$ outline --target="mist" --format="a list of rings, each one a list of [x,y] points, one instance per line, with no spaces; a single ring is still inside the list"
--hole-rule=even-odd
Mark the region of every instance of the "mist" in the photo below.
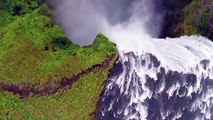
[[[75,43],[82,45],[88,45],[92,43],[98,33],[102,33],[108,37],[114,42],[119,41],[123,39],[130,40],[127,38],[132,37],[143,36],[158,37],[160,32],[163,15],[163,9],[159,8],[159,4],[158,0],[53,0],[51,4],[52,4],[53,8],[53,14],[52,16],[55,22],[59,24],[69,38]]]

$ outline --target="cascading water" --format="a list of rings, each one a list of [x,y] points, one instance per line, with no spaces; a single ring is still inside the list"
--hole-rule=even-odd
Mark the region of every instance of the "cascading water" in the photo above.
[[[81,40],[79,44],[88,44],[88,41],[84,42],[85,39],[92,39],[99,32],[104,33],[111,40],[116,43],[119,53],[119,58],[111,72],[111,74],[100,97],[95,119],[99,120],[163,120],[213,120],[213,42],[201,36],[183,36],[179,38],[170,38],[162,39],[152,38],[157,36],[159,32],[161,23],[163,16],[161,12],[157,12],[156,3],[160,0],[69,0],[55,0],[61,3],[56,9],[55,13],[56,19],[69,36],[73,37],[75,41]]]
[[[173,38],[159,39],[150,37],[146,32],[145,28],[140,26],[145,26],[146,21],[135,19],[134,15],[126,25],[117,25],[110,29],[111,33],[106,33],[117,45],[119,52],[119,58],[114,67],[108,80],[104,90],[100,97],[98,109],[96,116],[97,120],[161,120],[213,120],[213,42],[212,42],[206,38],[199,36],[183,36],[179,38]]]
[[[159,40],[155,39],[150,40],[159,52],[140,50],[142,49],[128,50],[130,49],[119,48],[119,52],[120,56],[113,69],[103,92],[100,97],[98,111],[95,117],[99,120],[142,120],[146,119],[151,120],[174,120],[178,119],[183,120],[213,120],[213,62],[212,64],[213,57],[213,43],[208,39],[198,36],[184,36],[184,37],[173,39],[169,38],[164,40],[164,39]],[[144,43],[137,43],[140,44]]]

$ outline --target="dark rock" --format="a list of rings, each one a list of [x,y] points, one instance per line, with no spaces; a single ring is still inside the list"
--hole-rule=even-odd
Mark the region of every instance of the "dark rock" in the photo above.
[[[161,38],[170,37],[178,37],[184,35],[195,35],[199,34],[203,36],[205,36],[212,40],[213,40],[213,0],[162,0],[162,5],[167,12],[166,12],[162,29],[160,36]]]
[[[183,31],[181,27],[179,27],[183,20],[183,11],[184,7],[192,2],[192,0],[162,0],[162,4],[164,8],[167,11],[165,17],[164,16],[164,21],[162,31],[160,37],[164,38],[167,37],[178,37],[182,35],[183,33]]]

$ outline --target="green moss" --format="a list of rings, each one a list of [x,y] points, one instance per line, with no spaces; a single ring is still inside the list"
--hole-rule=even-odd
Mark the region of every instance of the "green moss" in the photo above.
[[[209,25],[208,27],[209,20],[213,17],[208,14],[210,14],[209,11],[208,2],[201,2],[201,0],[193,0],[191,3],[184,8],[184,15],[183,24],[184,34],[189,34],[187,35],[196,34],[200,34],[204,36],[209,36],[207,35],[210,30]]]
[[[198,6],[199,8],[200,2],[200,0],[193,0],[191,3],[184,8],[184,22],[187,24],[196,24],[195,21],[196,23],[195,19],[196,21],[197,11],[196,13]]]
[[[191,25],[184,22],[182,28],[183,26],[184,34],[187,35],[194,35],[198,34],[197,30],[195,29],[197,28],[195,28]]]
[[[209,11],[206,11],[202,12],[201,16],[201,20],[199,26],[198,27],[201,34],[206,35],[208,31],[208,27],[209,17]]]
[[[106,53],[110,53],[116,51],[115,45],[111,42],[109,42],[108,38],[107,38],[102,34],[98,34],[92,46],[92,47],[94,50]]]
[[[31,83],[45,84],[50,79],[56,82],[65,77],[69,77],[82,71],[95,64],[103,62],[105,60],[106,56],[116,51],[115,45],[111,42],[103,35],[99,34],[92,45],[81,47],[71,42],[65,35],[58,25],[54,24],[49,16],[50,11],[45,4],[40,4],[43,2],[39,0],[26,1],[24,0],[0,0],[0,77],[0,81],[8,84]],[[65,89],[55,94],[50,96],[25,99],[20,99],[16,96],[12,95],[11,93],[0,91],[0,119],[36,119],[40,120],[51,119],[91,119],[94,117],[91,113],[95,111],[98,98],[103,86],[102,85],[107,78],[108,70],[111,68],[115,58],[110,62],[110,66],[102,71],[98,72],[92,73],[82,78],[69,89]],[[15,9],[17,5],[20,6],[20,10],[16,11]]]
[[[44,97],[33,98],[25,99],[20,99],[16,96],[6,93],[0,93],[0,107],[3,109],[0,109],[0,118],[4,119],[8,117],[8,116],[12,119],[26,119],[33,118],[41,120],[39,119],[59,119],[68,120],[72,119],[87,120],[93,119],[94,115],[94,111],[96,110],[96,106],[98,98],[100,93],[103,88],[103,82],[107,79],[108,69],[112,67],[113,62],[115,61],[116,57],[115,57],[110,64],[110,66],[105,70],[101,72],[90,73],[90,74],[84,77],[79,81],[75,84],[73,85],[71,89],[66,89],[62,90],[56,94],[50,96]]]
[[[0,59],[0,66],[5,69],[0,69],[0,78],[5,81],[10,82],[17,83],[23,81],[27,81],[36,82],[41,81],[45,82],[49,77],[55,76],[56,75],[51,75],[58,67],[62,66],[65,60],[69,58],[72,61],[79,61],[78,67],[68,69],[75,69],[71,71],[79,71],[86,68],[91,66],[104,60],[106,56],[112,52],[116,51],[114,44],[109,41],[104,35],[99,34],[93,44],[94,45],[86,46],[81,48],[77,45],[73,44],[65,35],[58,25],[54,25],[49,17],[39,13],[40,7],[31,13],[28,13],[21,17],[15,20],[4,28],[2,30],[0,33],[3,36],[0,40]],[[62,68],[62,70],[66,76],[68,73],[64,72]],[[76,75],[76,72],[72,73]]]

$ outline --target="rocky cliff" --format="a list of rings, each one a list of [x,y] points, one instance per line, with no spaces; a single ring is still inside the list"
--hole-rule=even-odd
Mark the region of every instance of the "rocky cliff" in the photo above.
[[[213,0],[162,0],[162,4],[163,6],[166,10],[166,14],[164,20],[163,28],[161,33],[161,37],[178,37],[184,35],[194,35],[199,34],[203,36],[205,36],[212,40],[213,40]]]

